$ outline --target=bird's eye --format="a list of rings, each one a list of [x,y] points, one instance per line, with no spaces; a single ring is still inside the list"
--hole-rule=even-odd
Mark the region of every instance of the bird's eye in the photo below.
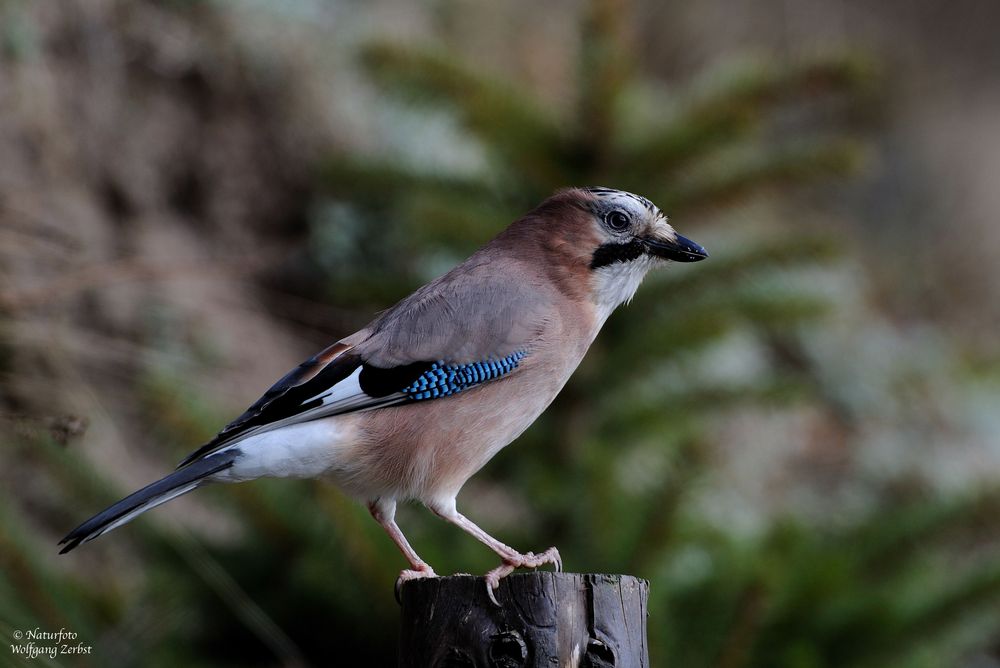
[[[605,220],[610,229],[617,231],[621,231],[628,227],[630,220],[626,213],[616,210],[606,214]]]

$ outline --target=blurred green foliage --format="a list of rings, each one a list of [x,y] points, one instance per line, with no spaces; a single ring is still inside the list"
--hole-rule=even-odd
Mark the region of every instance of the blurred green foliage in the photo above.
[[[814,291],[772,280],[781,272],[840,263],[843,250],[836,240],[800,229],[713,245],[711,261],[649,279],[632,306],[614,315],[576,375],[544,417],[481,474],[483,489],[501,488],[512,506],[528,505],[523,521],[503,527],[502,540],[526,550],[559,545],[569,570],[630,572],[651,579],[649,643],[654,666],[792,667],[949,666],[993,637],[1000,598],[1000,560],[989,524],[1000,504],[992,492],[944,500],[889,486],[860,518],[818,526],[793,518],[778,519],[754,536],[725,531],[706,519],[694,493],[713,467],[706,440],[713,417],[751,407],[807,402],[840,410],[801,351],[802,332],[829,314],[830,302]],[[370,42],[360,55],[361,66],[381,90],[416,113],[444,115],[482,150],[482,165],[461,172],[364,155],[330,154],[319,173],[309,253],[325,299],[359,315],[384,307],[464,255],[555,189],[569,185],[607,185],[642,193],[657,202],[687,235],[699,238],[684,222],[705,209],[723,209],[761,191],[849,175],[863,162],[864,148],[850,129],[878,88],[877,70],[858,53],[834,53],[789,63],[747,59],[698,77],[686,89],[663,92],[633,63],[618,2],[596,0],[582,19],[575,97],[561,108],[469,65],[449,49]],[[115,655],[119,665],[393,665],[397,611],[390,589],[403,561],[364,508],[319,482],[263,482],[201,492],[240,519],[240,540],[223,541],[166,530],[153,514],[115,536],[134,545],[142,565],[140,581],[116,582],[70,577],[31,557],[38,548],[0,495],[0,636],[7,645],[13,628],[67,627],[99,646],[78,665],[105,665],[100,656]],[[140,385],[145,417],[160,440],[182,455],[229,417],[182,389],[192,368],[152,369]],[[51,510],[65,526],[128,490],[113,489],[80,457],[30,429],[8,446],[39,462],[58,491]],[[403,513],[403,525],[419,552],[440,572],[487,570],[496,558],[466,536],[435,519]],[[720,383],[696,374],[704,349],[737,330],[750,333],[766,355],[766,368],[742,386]]]

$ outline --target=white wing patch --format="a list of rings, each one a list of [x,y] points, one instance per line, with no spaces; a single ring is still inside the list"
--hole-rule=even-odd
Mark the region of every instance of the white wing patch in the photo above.
[[[308,410],[301,415],[308,415],[316,412],[321,415],[344,412],[360,408],[381,406],[401,400],[405,398],[404,393],[397,393],[376,399],[365,393],[361,388],[359,378],[363,367],[359,367],[350,375],[331,387],[303,402],[304,405],[317,400],[322,400],[322,405]]]
[[[254,427],[239,435],[225,445],[222,450],[237,446],[249,437],[273,431],[288,426],[342,413],[366,410],[399,403],[407,399],[407,395],[401,392],[378,398],[372,397],[361,389],[359,379],[362,368],[361,366],[347,377],[300,404],[305,405],[320,400],[320,404],[283,419]]]

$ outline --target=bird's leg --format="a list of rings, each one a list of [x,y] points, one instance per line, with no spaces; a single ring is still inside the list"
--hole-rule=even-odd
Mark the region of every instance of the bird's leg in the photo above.
[[[404,569],[400,574],[396,584],[398,600],[400,584],[409,580],[428,577],[437,577],[431,566],[422,560],[411,546],[394,520],[396,505],[394,500],[380,498],[368,504],[368,508],[374,519],[382,526],[410,564],[411,569]]]
[[[521,553],[491,536],[477,525],[457,511],[454,500],[446,503],[438,503],[428,506],[432,511],[447,521],[456,525],[496,552],[502,559],[501,565],[485,574],[489,598],[498,605],[494,592],[499,585],[499,581],[519,567],[536,568],[548,563],[553,564],[557,572],[562,570],[561,558],[557,549],[552,547],[537,555],[531,552]]]

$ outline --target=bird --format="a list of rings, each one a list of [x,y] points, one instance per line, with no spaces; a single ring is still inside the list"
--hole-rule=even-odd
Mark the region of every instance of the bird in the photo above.
[[[491,600],[501,579],[518,568],[536,568],[549,563],[560,571],[563,565],[557,548],[522,553],[498,540],[458,511],[455,498],[467,480],[530,426],[557,396],[616,307],[630,301],[649,269],[672,262],[697,262],[709,256],[702,246],[678,234],[661,211],[646,197],[607,187],[577,187],[560,190],[513,223],[460,264],[376,316],[367,326],[320,351],[281,378],[242,414],[178,464],[177,470],[137,491],[83,522],[60,541],[63,554],[128,522],[144,512],[211,482],[234,483],[265,477],[326,479],[365,505],[408,561],[396,584],[437,574],[416,552],[395,521],[396,504],[414,500],[483,543],[500,556],[501,564],[484,575]]]

